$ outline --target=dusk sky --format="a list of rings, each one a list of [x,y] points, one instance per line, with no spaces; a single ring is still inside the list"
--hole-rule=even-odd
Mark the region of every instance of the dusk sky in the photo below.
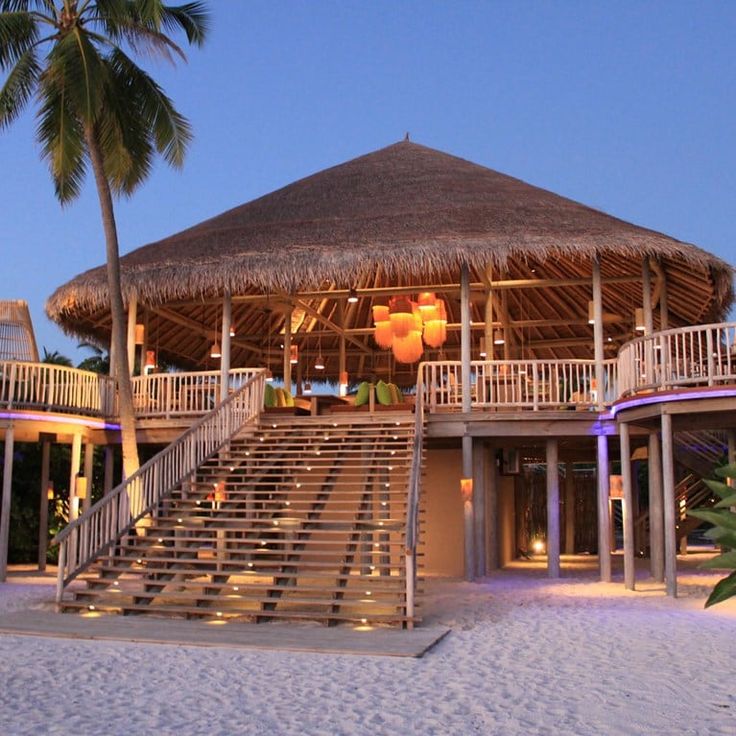
[[[733,263],[736,259],[734,212],[736,200],[736,2],[471,2],[333,1],[294,2],[213,1],[213,32],[204,50],[191,50],[188,64],[173,68],[162,61],[148,66],[193,125],[196,137],[182,172],[160,166],[132,199],[118,202],[117,211],[122,253],[156,240],[317,171],[400,140],[407,131],[415,141],[473,161],[710,250]],[[85,355],[44,316],[43,303],[58,285],[104,261],[104,245],[96,194],[90,182],[79,201],[61,209],[34,139],[35,119],[30,112],[0,136],[0,169],[2,297],[29,301],[40,347],[64,352],[77,362]]]

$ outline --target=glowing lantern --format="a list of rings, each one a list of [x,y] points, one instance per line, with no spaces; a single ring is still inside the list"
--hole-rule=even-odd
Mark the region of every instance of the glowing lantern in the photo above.
[[[156,365],[156,356],[155,351],[151,350],[146,350],[146,356],[144,365],[144,369],[151,370],[155,369]]]
[[[389,307],[385,305],[374,305],[372,308],[374,323],[376,324],[380,322],[389,320]]]
[[[406,337],[400,337],[394,336],[392,343],[393,354],[398,362],[403,363],[413,363],[418,361],[421,357],[423,353],[423,347],[421,331],[414,330],[410,330]]]
[[[428,319],[432,319],[437,313],[436,306],[436,295],[431,292],[421,292],[418,296],[417,302],[419,310],[423,320],[425,323]]]
[[[391,323],[389,320],[385,320],[376,323],[374,331],[374,340],[379,347],[383,349],[388,349],[392,347],[393,333]]]
[[[438,348],[446,341],[446,333],[447,317],[444,302],[443,300],[436,300],[435,309],[435,319],[425,321],[424,328],[424,341],[429,347]]]
[[[391,298],[389,305],[389,315],[394,338],[406,338],[415,325],[415,322],[412,303],[408,298],[400,296]]]
[[[462,498],[465,503],[471,501],[473,493],[473,478],[461,478],[460,483],[460,489]]]
[[[135,328],[134,336],[136,345],[142,345],[145,340],[145,327],[143,323],[136,323]]]
[[[297,364],[299,359],[298,356],[298,345],[292,344],[290,347],[290,364],[293,365]]]

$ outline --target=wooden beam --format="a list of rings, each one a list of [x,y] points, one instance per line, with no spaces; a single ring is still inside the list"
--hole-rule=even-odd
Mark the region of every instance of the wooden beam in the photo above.
[[[360,341],[350,335],[346,334],[344,329],[340,327],[331,320],[323,315],[307,303],[300,299],[296,299],[295,303],[304,308],[307,313],[339,336],[344,336],[346,340],[357,347],[363,352],[372,355],[373,351]]]

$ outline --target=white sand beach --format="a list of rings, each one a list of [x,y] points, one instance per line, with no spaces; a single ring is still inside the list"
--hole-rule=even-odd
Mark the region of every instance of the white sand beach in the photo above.
[[[422,659],[267,652],[7,636],[0,637],[0,733],[9,736],[28,734],[210,734],[504,734],[613,734],[704,734],[730,736],[736,731],[736,692],[732,686],[736,651],[736,600],[705,611],[702,606],[708,587],[718,577],[688,568],[680,578],[681,599],[665,599],[660,587],[642,580],[638,593],[626,593],[620,583],[598,584],[591,568],[567,571],[568,578],[550,582],[528,565],[496,574],[481,584],[441,581],[427,582],[426,620],[451,626],[452,632]],[[0,587],[1,612],[42,605],[53,598],[52,579],[15,577]]]

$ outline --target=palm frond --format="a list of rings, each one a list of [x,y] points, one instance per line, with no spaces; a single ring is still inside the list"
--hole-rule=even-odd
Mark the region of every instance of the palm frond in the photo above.
[[[184,32],[190,44],[201,47],[205,41],[210,29],[210,15],[206,9],[206,4],[202,2],[192,2],[177,6],[163,6],[162,21],[164,30],[173,31],[180,30]]]
[[[41,105],[38,115],[37,138],[42,148],[42,153],[49,165],[58,199],[64,204],[78,197],[83,182],[86,168],[84,134],[84,130],[80,121],[73,113],[63,87],[58,86],[53,79],[43,79],[40,89]]]
[[[18,60],[12,69],[0,91],[0,129],[5,128],[16,119],[27,103],[38,83],[39,76],[41,71],[35,51],[32,47],[26,51]]]
[[[11,66],[30,48],[35,44],[39,37],[38,23],[30,13],[24,11],[0,12],[0,69],[6,69]]]

